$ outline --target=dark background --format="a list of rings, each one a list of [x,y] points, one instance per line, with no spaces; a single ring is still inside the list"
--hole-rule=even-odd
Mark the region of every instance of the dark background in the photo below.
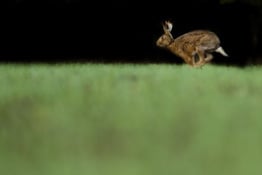
[[[80,0],[17,0],[15,1],[10,1],[6,4],[1,5],[0,61],[5,62],[107,62],[126,62],[145,63],[149,62],[170,63],[182,63],[182,60],[164,50],[159,49],[155,46],[155,42],[162,33],[161,22],[168,19],[174,22],[174,28],[172,32],[174,37],[194,29],[208,29],[217,33],[221,40],[221,44],[230,57],[225,58],[216,53],[214,61],[215,64],[245,65],[262,63],[261,41],[262,37],[261,32],[261,5],[259,1],[232,0],[225,1],[217,0],[200,0],[196,1],[186,0],[181,1],[169,0],[157,0],[153,2],[137,0],[110,0],[106,1],[98,0],[94,1]]]

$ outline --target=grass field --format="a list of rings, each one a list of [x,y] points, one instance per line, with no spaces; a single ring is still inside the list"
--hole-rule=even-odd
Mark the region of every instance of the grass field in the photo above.
[[[188,66],[170,65],[161,64],[157,65],[106,64],[69,64],[51,65],[37,64],[27,65],[1,64],[0,72],[0,174],[7,175],[135,175],[169,175],[173,174],[182,175],[261,175],[262,148],[262,67],[247,67],[243,69],[231,67],[208,65],[201,69],[193,69]]]

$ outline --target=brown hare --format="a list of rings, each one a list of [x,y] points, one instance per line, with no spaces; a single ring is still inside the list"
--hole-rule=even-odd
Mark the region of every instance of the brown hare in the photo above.
[[[214,33],[210,31],[204,30],[197,30],[186,33],[174,39],[171,33],[171,32],[173,25],[170,21],[164,21],[163,26],[164,34],[156,41],[156,45],[159,47],[166,49],[170,51],[174,54],[180,57],[188,64],[194,67],[200,67],[209,62],[213,59],[212,51],[213,52],[217,52],[227,57],[228,56],[227,54],[220,45],[220,41],[217,35]]]

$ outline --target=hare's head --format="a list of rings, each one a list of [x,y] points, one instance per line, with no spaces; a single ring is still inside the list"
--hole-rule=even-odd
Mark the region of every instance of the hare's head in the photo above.
[[[165,48],[171,44],[174,40],[172,35],[171,32],[173,25],[171,22],[167,21],[166,21],[161,25],[163,26],[164,34],[161,36],[159,38],[156,42],[156,45],[159,47]]]

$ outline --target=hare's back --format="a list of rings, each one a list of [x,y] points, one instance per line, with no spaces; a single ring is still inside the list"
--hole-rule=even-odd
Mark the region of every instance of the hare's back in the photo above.
[[[205,30],[195,30],[197,31],[192,31],[182,35],[175,39],[175,41],[181,44],[187,44],[197,46],[201,46],[206,47],[210,49],[215,49],[219,47],[220,43],[220,41],[217,35],[213,32]]]

